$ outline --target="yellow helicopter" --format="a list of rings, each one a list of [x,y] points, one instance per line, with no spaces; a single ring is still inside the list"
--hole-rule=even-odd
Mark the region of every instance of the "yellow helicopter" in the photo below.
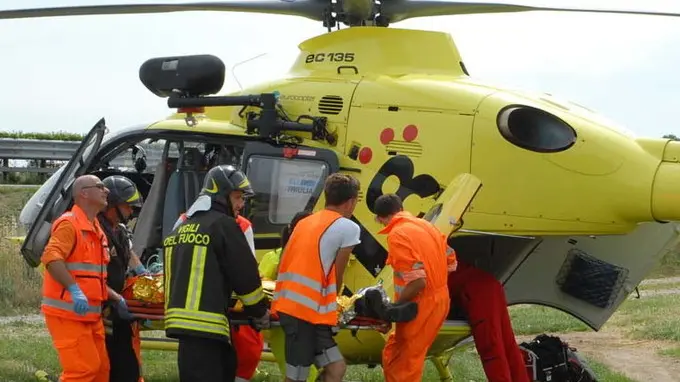
[[[433,222],[448,235],[459,257],[493,273],[505,286],[508,304],[539,304],[565,311],[598,331],[656,263],[679,242],[680,198],[680,141],[628,137],[589,109],[548,95],[506,90],[470,78],[452,36],[443,33],[387,27],[408,18],[460,14],[541,11],[597,12],[679,16],[675,13],[558,8],[486,3],[418,0],[258,0],[191,3],[102,5],[0,11],[0,19],[110,14],[133,14],[204,10],[267,13],[297,16],[322,22],[329,32],[300,43],[297,59],[285,77],[228,95],[214,96],[223,87],[225,68],[221,59],[211,55],[152,58],[140,66],[140,80],[153,94],[167,99],[168,107],[178,111],[164,120],[107,133],[105,119],[98,121],[71,159],[38,190],[22,211],[20,221],[31,226],[20,250],[30,266],[37,266],[53,220],[70,207],[69,191],[75,177],[88,172],[102,177],[121,173],[137,183],[146,200],[134,226],[134,250],[146,260],[155,257],[177,217],[191,205],[210,166],[231,162],[245,170],[257,194],[242,213],[253,222],[258,256],[279,246],[279,233],[297,211],[322,207],[322,180],[332,172],[349,172],[362,182],[362,194],[353,219],[362,227],[361,240],[346,270],[346,295],[381,281],[390,294],[393,290],[385,240],[372,216],[373,203],[382,193],[395,192],[404,199],[406,209]],[[376,331],[345,327],[336,338],[348,364],[378,365],[386,336]],[[446,366],[455,350],[469,342],[470,330],[466,321],[451,315],[428,353],[444,381],[452,378]],[[263,353],[263,360],[283,363],[279,333],[275,327],[266,334],[273,353]],[[160,161],[149,169],[143,151],[154,144],[161,149]],[[112,168],[110,161],[132,153],[136,169]],[[144,348],[170,349],[173,343],[147,339]]]

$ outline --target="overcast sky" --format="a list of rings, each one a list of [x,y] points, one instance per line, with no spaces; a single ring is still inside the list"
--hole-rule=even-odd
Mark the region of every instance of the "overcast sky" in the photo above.
[[[171,14],[67,17],[27,20],[0,20],[0,130],[43,131],[65,130],[84,133],[103,115],[112,130],[162,118],[170,113],[165,101],[148,92],[139,81],[138,68],[148,57],[208,53],[219,56],[230,70],[234,64],[267,52],[266,56],[237,67],[236,74],[243,86],[274,78],[285,73],[297,54],[297,43],[326,31],[320,23],[297,17],[240,13],[188,12]],[[675,115],[680,109],[680,18],[665,17],[543,12],[530,13],[417,18],[392,25],[401,28],[435,30],[451,33],[472,77],[512,87],[544,91],[576,102],[597,111],[640,136],[658,137],[667,133],[680,134],[680,123]],[[680,2],[676,0],[573,0],[527,1],[522,4],[576,7],[624,8],[680,12]],[[7,9],[44,6],[131,3],[135,1],[1,0],[0,8]],[[229,72],[223,91],[238,89]]]

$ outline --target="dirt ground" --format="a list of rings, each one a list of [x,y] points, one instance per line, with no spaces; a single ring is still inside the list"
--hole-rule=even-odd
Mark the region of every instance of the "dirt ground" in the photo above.
[[[633,340],[625,338],[622,334],[612,330],[603,330],[599,332],[581,332],[555,333],[575,348],[588,359],[594,359],[612,369],[625,375],[630,378],[640,382],[654,381],[659,382],[673,382],[680,381],[680,362],[669,357],[662,357],[658,354],[659,350],[677,347],[670,343],[648,340]],[[518,341],[530,341],[535,336],[518,336]]]
[[[663,357],[658,354],[660,350],[678,348],[677,343],[651,340],[635,340],[627,338],[615,329],[607,328],[599,332],[582,332],[554,333],[572,346],[589,359],[594,359],[634,380],[641,382],[653,381],[658,382],[675,382],[680,381],[680,360],[669,357]],[[670,289],[646,290],[640,290],[640,298],[657,295],[680,294],[680,287]],[[672,284],[680,283],[680,276],[671,278],[643,280],[642,285]],[[535,336],[517,336],[518,342],[531,340]],[[634,292],[631,296],[635,296]]]

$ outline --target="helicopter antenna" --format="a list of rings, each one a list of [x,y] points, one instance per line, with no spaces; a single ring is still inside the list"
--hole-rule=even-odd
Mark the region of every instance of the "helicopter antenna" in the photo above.
[[[238,62],[232,66],[231,71],[232,75],[237,83],[239,87],[240,90],[243,90],[243,88],[235,73],[235,71],[236,67],[250,61],[254,60],[267,54],[266,52],[265,52],[240,62]]]

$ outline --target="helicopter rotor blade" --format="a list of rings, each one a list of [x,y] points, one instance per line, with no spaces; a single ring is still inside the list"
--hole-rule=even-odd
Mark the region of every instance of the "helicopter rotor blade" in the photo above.
[[[0,19],[14,19],[71,16],[133,14],[144,14],[196,11],[222,11],[280,14],[305,17],[312,20],[323,21],[324,14],[331,1],[317,0],[241,0],[239,1],[209,2],[151,4],[130,4],[108,5],[76,6],[18,9],[0,10]]]
[[[494,3],[463,2],[428,0],[383,0],[381,4],[381,16],[385,17],[391,23],[397,22],[412,18],[450,15],[473,14],[505,13],[516,12],[541,11],[574,12],[600,13],[646,15],[680,17],[680,13],[668,12],[639,11],[629,10],[618,10],[551,7],[531,6],[514,4]]]
[[[327,21],[331,11],[340,13],[341,20],[356,18],[367,21],[376,16],[371,9],[374,0],[338,0],[336,5],[329,0],[232,0],[234,1],[143,4],[125,4],[55,7],[0,10],[0,19],[14,19],[71,16],[163,13],[197,11],[240,12],[263,13],[298,16],[317,21]],[[378,7],[381,18],[389,24],[412,18],[449,15],[501,13],[536,11],[579,12],[667,16],[678,17],[680,13],[643,11],[548,7],[498,3],[463,2],[428,0],[382,0]]]

